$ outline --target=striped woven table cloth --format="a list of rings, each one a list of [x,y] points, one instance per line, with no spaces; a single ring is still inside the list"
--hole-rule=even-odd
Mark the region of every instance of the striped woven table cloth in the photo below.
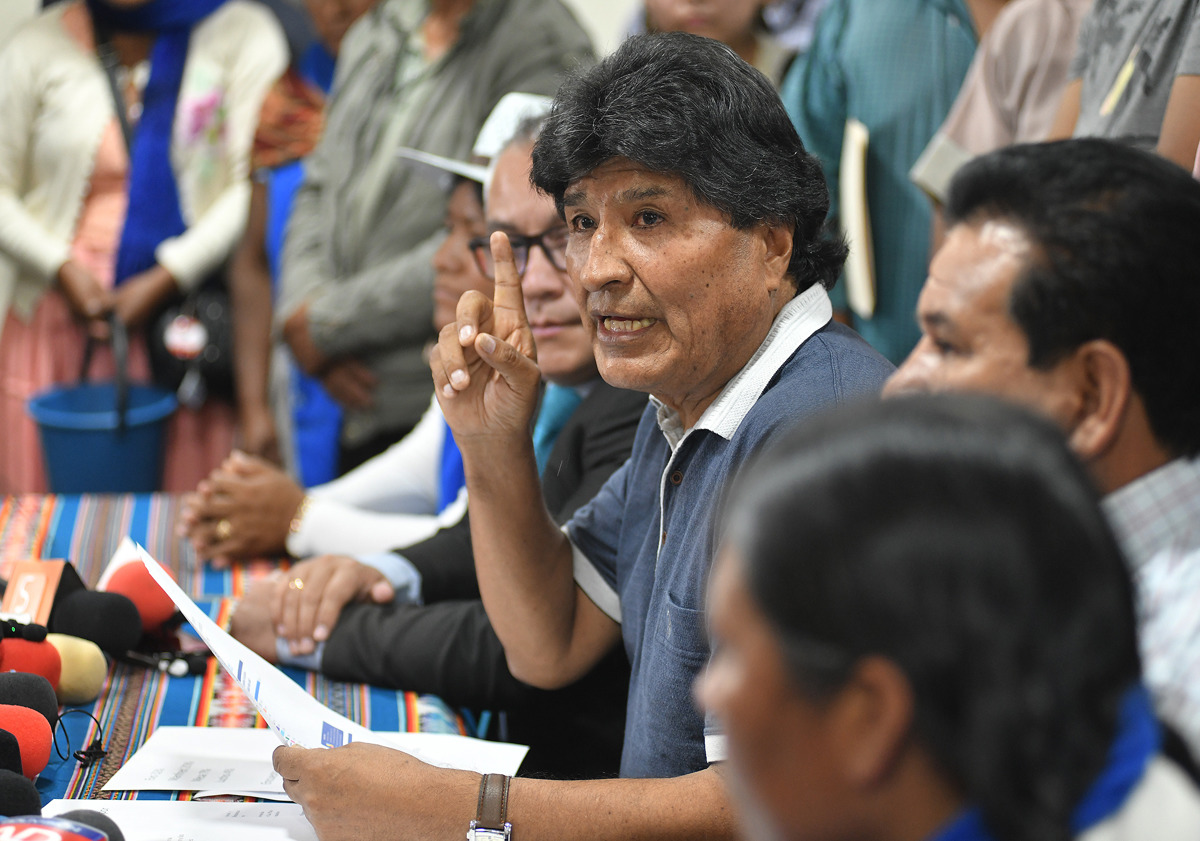
[[[30,559],[70,560],[89,587],[96,582],[124,535],[129,535],[172,572],[179,584],[217,621],[225,625],[234,603],[249,584],[287,562],[253,561],[220,572],[198,563],[189,543],[174,533],[181,498],[164,494],[116,495],[48,495],[0,496],[0,578],[7,579],[13,562]],[[51,763],[37,780],[43,803],[56,798],[121,799],[137,797],[156,799],[191,799],[188,792],[102,792],[103,786],[158,725],[265,727],[235,681],[210,657],[204,674],[176,678],[158,670],[119,662],[111,664],[106,685],[95,704],[69,708],[87,710],[100,721],[100,729],[85,715],[66,712],[55,736],[67,760],[52,752]],[[309,672],[286,668],[282,670],[330,708],[369,728],[386,731],[464,733],[463,720],[437,697],[330,680]],[[85,769],[70,753],[89,746],[98,735],[107,754]]]

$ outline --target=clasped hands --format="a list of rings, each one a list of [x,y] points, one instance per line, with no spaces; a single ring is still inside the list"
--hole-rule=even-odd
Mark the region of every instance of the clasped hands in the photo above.
[[[103,339],[108,335],[107,317],[113,311],[127,327],[136,328],[144,326],[165,302],[178,291],[176,281],[164,267],[157,265],[130,277],[114,289],[107,289],[81,264],[71,258],[58,269],[57,281],[73,312],[86,323],[89,335]]]
[[[180,535],[188,537],[200,558],[212,558],[214,568],[224,568],[234,559],[285,555],[289,527],[304,496],[304,490],[282,470],[262,459],[235,450],[225,461],[197,486],[197,490],[185,497],[178,528]]]
[[[284,639],[293,655],[310,655],[319,643],[327,640],[344,607],[351,602],[362,601],[385,604],[394,600],[396,591],[381,572],[348,556],[326,555],[299,562],[287,571],[278,571],[253,585],[239,602],[232,618],[230,630],[233,636],[270,662],[277,661],[277,640]]]

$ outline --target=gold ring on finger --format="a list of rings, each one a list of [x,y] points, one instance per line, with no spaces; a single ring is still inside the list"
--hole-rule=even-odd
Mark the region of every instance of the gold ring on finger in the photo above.
[[[304,583],[303,579],[297,577],[291,580],[288,585],[289,589],[298,590],[304,590]]]
[[[220,540],[226,540],[230,538],[232,534],[232,524],[228,519],[223,518],[217,522],[215,529],[216,537]]]

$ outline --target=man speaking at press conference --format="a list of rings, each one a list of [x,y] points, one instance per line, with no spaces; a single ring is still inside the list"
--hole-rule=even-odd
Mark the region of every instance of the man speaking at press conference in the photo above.
[[[560,530],[543,508],[529,432],[540,376],[510,249],[503,234],[492,235],[496,282],[494,302],[469,292],[459,303],[456,322],[443,330],[431,361],[438,400],[464,455],[480,593],[515,677],[549,689],[574,680],[620,642],[633,666],[620,779],[570,782],[479,775],[427,766],[400,752],[361,743],[333,750],[276,749],[275,767],[323,841],[411,838],[559,838],[571,833],[598,837],[723,838],[734,834],[721,767],[724,746],[718,722],[705,720],[692,703],[691,683],[709,657],[703,607],[705,577],[720,537],[721,492],[749,458],[801,417],[878,391],[892,367],[855,333],[833,322],[827,290],[837,278],[846,249],[823,235],[828,197],[818,162],[806,153],[770,83],[726,47],[706,39],[677,34],[633,38],[596,68],[563,84],[534,153],[533,181],[554,198],[569,227],[566,262],[602,377],[612,385],[650,393],[629,462]]]

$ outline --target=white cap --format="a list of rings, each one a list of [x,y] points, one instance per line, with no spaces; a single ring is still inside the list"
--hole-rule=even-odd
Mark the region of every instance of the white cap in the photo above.
[[[420,162],[484,184],[488,186],[495,159],[513,137],[522,123],[529,119],[541,117],[549,112],[552,101],[550,97],[526,93],[514,92],[502,97],[483,124],[473,146],[472,153],[475,157],[487,159],[489,164],[476,164],[445,157],[410,147],[400,147],[397,151],[398,156]]]

